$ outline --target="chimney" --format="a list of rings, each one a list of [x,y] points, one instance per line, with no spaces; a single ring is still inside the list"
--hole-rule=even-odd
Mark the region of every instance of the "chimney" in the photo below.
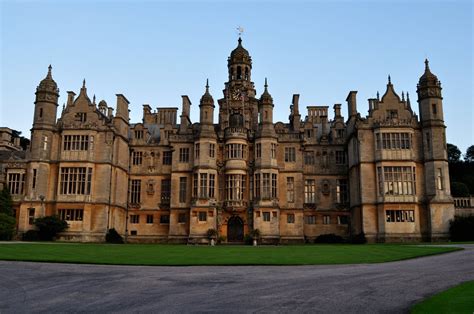
[[[292,126],[294,131],[295,130],[299,130],[300,128],[300,123],[301,117],[299,113],[299,94],[293,94],[291,109],[290,118],[290,123]]]
[[[336,118],[341,117],[341,104],[336,104],[333,106],[334,112],[335,119]]]
[[[120,117],[124,119],[128,124],[129,120],[129,107],[128,109],[129,102],[124,95],[120,94],[116,94],[117,98],[117,104],[116,106],[117,110],[116,117]]]
[[[75,95],[77,95],[72,91],[67,91],[68,96],[67,101],[67,106],[69,106],[73,104]]]
[[[348,111],[349,117],[356,116],[357,116],[358,112],[357,111],[357,106],[356,97],[357,91],[350,91],[346,99],[346,100],[348,104]]]
[[[188,96],[186,95],[182,95],[182,110],[180,127],[180,131],[184,131],[191,125],[190,114],[190,110],[191,102]]]
[[[107,114],[108,118],[112,118],[113,116],[113,110],[115,110],[111,107],[107,107]]]

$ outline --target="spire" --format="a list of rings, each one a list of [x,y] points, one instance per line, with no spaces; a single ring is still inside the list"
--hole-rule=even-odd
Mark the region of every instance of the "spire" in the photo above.
[[[267,78],[265,78],[264,91],[262,94],[260,99],[262,103],[266,103],[271,104],[273,103],[273,99],[271,95],[268,91],[268,85]]]
[[[390,86],[391,82],[391,77],[389,73],[388,78],[388,83]]]
[[[82,88],[85,89],[86,87],[86,81],[84,77],[83,81],[83,85]]]
[[[93,101],[92,104],[95,105],[96,103],[96,97],[94,93],[93,97]]]
[[[207,77],[206,82],[206,93],[209,93],[209,80]]]
[[[403,91],[402,92],[402,101],[405,101],[405,95]]]
[[[52,68],[51,63],[48,67],[48,72],[46,78],[51,79],[52,79]]]
[[[268,89],[267,79],[265,76],[265,82],[264,87],[266,92],[268,92],[267,87]]]
[[[201,98],[200,103],[203,104],[213,104],[214,101],[212,96],[209,91],[209,79],[206,79],[205,92]]]

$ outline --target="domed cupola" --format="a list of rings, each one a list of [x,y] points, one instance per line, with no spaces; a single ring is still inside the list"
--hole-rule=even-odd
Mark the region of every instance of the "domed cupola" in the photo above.
[[[424,74],[420,77],[419,82],[417,86],[417,92],[420,100],[424,98],[431,97],[436,97],[441,98],[441,83],[438,79],[436,75],[431,72],[429,66],[429,62],[426,58],[425,63],[425,69]]]
[[[264,91],[261,96],[260,99],[260,103],[263,104],[271,104],[273,107],[273,99],[271,95],[268,91],[267,77],[266,79],[265,77]]]
[[[228,60],[229,80],[243,80],[250,81],[252,62],[251,56],[250,56],[248,51],[242,46],[242,40],[239,36],[238,42],[238,46],[232,51]]]
[[[206,84],[206,88],[205,92],[201,98],[200,101],[200,105],[212,105],[214,108],[214,100],[212,96],[209,92],[209,83],[207,79]]]
[[[55,81],[53,80],[52,75],[52,67],[53,66],[49,65],[47,75],[39,84],[36,91],[37,99],[39,93],[47,93],[55,95],[57,98],[59,95],[59,90]]]

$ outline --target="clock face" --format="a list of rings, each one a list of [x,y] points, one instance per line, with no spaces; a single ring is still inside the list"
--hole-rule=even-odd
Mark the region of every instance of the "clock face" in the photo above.
[[[232,92],[232,99],[235,100],[240,100],[241,98],[241,93],[239,89],[238,89]]]

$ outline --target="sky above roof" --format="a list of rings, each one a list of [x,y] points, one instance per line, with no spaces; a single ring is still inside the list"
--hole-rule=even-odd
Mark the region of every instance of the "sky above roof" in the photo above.
[[[306,115],[305,106],[342,104],[343,114],[347,119],[346,97],[349,91],[357,89],[358,111],[366,117],[368,108],[367,100],[385,92],[389,73],[397,93],[409,92],[413,109],[418,112],[416,85],[424,69],[424,58],[430,59],[430,68],[442,82],[448,142],[456,144],[463,152],[474,143],[473,58],[473,1],[265,1],[104,1],[19,1],[5,0],[0,3],[1,29],[0,125],[19,130],[29,137],[32,120],[36,86],[46,76],[48,64],[53,65],[53,76],[60,89],[60,107],[67,100],[66,91],[71,90],[78,93],[85,77],[90,99],[95,94],[98,102],[103,99],[114,108],[117,93],[124,94],[131,103],[131,123],[141,122],[143,103],[153,107],[181,107],[181,95],[188,95],[192,101],[191,120],[198,123],[199,100],[205,90],[206,79],[209,78],[210,91],[215,100],[222,97],[222,90],[227,79],[227,57],[237,45],[237,26],[243,26],[243,46],[250,52],[253,61],[252,78],[260,97],[266,76],[275,105],[274,121],[287,122],[292,95],[300,93],[300,112]]]

